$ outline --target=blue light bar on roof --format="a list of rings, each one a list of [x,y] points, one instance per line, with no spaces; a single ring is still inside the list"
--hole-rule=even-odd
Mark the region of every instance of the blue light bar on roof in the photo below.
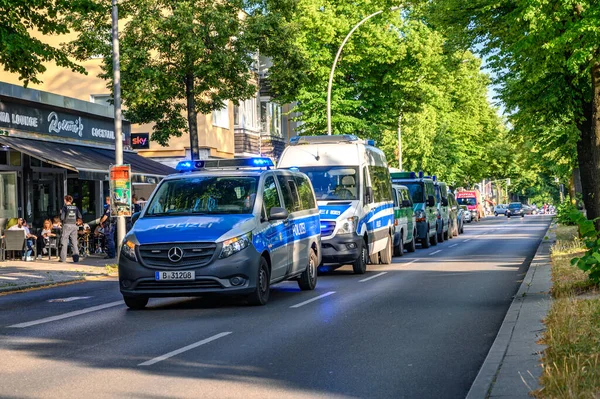
[[[179,172],[188,172],[198,170],[200,170],[204,168],[204,161],[199,161],[185,160],[187,161],[182,161],[177,164],[176,169]]]

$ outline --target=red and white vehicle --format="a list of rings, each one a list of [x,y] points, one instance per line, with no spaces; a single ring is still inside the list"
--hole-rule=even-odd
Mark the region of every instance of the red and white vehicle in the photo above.
[[[477,221],[481,218],[485,217],[482,198],[479,190],[471,190],[467,191],[458,191],[456,194],[456,199],[459,205],[466,205],[468,209],[471,213],[473,220]]]

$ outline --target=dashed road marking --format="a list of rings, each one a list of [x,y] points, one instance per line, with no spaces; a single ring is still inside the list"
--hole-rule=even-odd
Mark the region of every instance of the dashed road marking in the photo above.
[[[451,248],[458,246],[458,244],[454,244],[450,246],[448,247]]]
[[[409,265],[414,263],[420,260],[421,259],[415,259],[409,262],[403,263],[399,263],[402,265]]]
[[[359,280],[360,283],[365,282],[370,280],[381,276],[387,274],[387,272],[382,272],[375,275],[369,277],[362,280]]]
[[[196,348],[226,336],[232,334],[232,332],[223,332],[213,336],[189,345],[181,348],[160,356],[152,359],[148,361],[138,364],[138,366],[149,366],[157,363],[177,355],[182,353]]]
[[[335,293],[335,291],[331,291],[326,293],[308,300],[292,306],[289,307],[292,308],[298,308],[315,301],[320,299],[331,295]]]
[[[435,255],[436,254],[442,252],[442,250],[438,250],[434,252],[429,254],[429,256]]]
[[[24,328],[60,320],[77,316],[117,306],[124,304],[122,300],[113,302],[87,308],[75,311],[70,312],[60,315],[45,318],[28,322],[22,323],[17,324],[9,326],[9,328]]]
[[[47,302],[54,303],[59,302],[57,303],[69,302],[86,299],[92,298],[89,296],[84,296],[82,297],[76,297],[60,298],[47,300],[49,301]]]

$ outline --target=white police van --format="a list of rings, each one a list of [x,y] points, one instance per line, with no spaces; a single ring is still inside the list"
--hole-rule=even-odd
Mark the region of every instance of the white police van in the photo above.
[[[321,217],[322,251],[323,262],[334,267],[351,262],[355,273],[361,274],[365,273],[369,260],[374,264],[388,264],[392,262],[394,217],[394,209],[391,180],[385,155],[382,151],[373,146],[374,142],[361,140],[352,135],[336,135],[332,136],[302,136],[293,138],[279,160],[278,168],[297,169],[306,174],[310,178],[316,194]]]
[[[317,282],[317,268],[321,261],[321,238],[318,209],[310,180],[303,173],[281,170],[272,170],[273,162],[267,158],[245,158],[213,161],[183,161],[176,167],[180,173],[166,177],[156,188],[143,211],[132,218],[134,223],[124,240],[119,261],[120,290],[128,307],[135,309],[145,308],[150,297],[191,296],[203,296],[216,294],[245,295],[251,304],[264,305],[268,302],[270,285],[285,280],[296,279],[302,290],[313,290]]]

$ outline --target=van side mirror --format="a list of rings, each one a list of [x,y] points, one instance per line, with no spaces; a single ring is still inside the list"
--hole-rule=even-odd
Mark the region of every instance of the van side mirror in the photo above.
[[[427,206],[430,207],[434,207],[435,205],[435,199],[433,195],[429,195],[427,201]]]
[[[448,200],[447,198],[443,198],[442,196],[442,206],[448,206]]]
[[[288,211],[284,208],[278,207],[274,207],[270,209],[269,220],[283,220],[287,219],[289,215]]]
[[[411,207],[410,201],[406,199],[402,201],[402,206],[403,208],[407,208]]]
[[[139,218],[141,214],[141,212],[136,212],[132,214],[131,219],[131,224],[134,225],[135,223]]]
[[[373,201],[373,190],[370,186],[366,188],[366,190],[364,202],[367,203],[372,203]]]

